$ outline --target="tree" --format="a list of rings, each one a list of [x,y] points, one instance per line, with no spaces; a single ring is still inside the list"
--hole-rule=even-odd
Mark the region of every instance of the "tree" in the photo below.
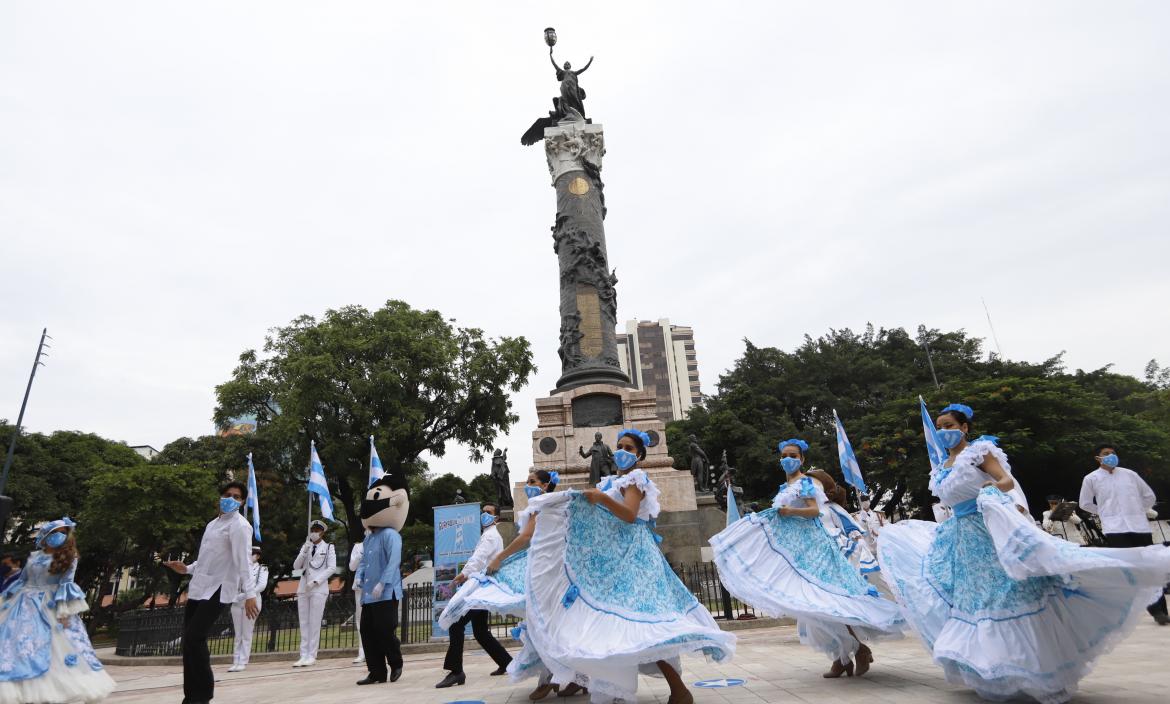
[[[482,473],[475,476],[469,484],[468,500],[483,503],[495,503],[498,499],[498,494],[495,482],[489,473]]]
[[[770,499],[782,479],[775,447],[779,441],[796,435],[810,443],[809,462],[840,477],[832,410],[836,409],[846,427],[868,484],[884,501],[884,507],[902,504],[903,498],[922,511],[931,503],[927,489],[928,469],[918,404],[920,394],[934,413],[951,401],[962,401],[976,408],[975,431],[998,436],[1031,503],[1038,506],[1049,492],[1076,497],[1083,474],[1092,469],[1091,450],[1097,440],[1114,442],[1126,449],[1126,465],[1144,473],[1156,490],[1170,490],[1170,394],[1151,380],[1143,381],[1105,369],[1067,374],[1059,354],[1038,364],[982,356],[981,341],[958,332],[919,329],[916,339],[903,330],[875,330],[869,325],[863,334],[833,330],[818,339],[808,338],[793,352],[758,347],[746,340],[744,354],[718,382],[716,393],[690,412],[686,419],[669,425],[666,434],[676,463],[685,463],[687,434],[697,434],[710,457],[726,450],[748,497]],[[928,344],[935,372],[932,376],[925,351]],[[935,389],[934,375],[944,387]]]
[[[422,471],[422,453],[443,456],[450,441],[466,444],[472,461],[481,461],[500,433],[506,433],[519,418],[512,410],[509,393],[519,391],[535,369],[529,344],[524,338],[486,339],[479,328],[456,328],[437,311],[420,311],[393,299],[374,312],[356,305],[327,311],[322,320],[303,315],[268,335],[262,356],[252,349],[243,353],[231,379],[217,387],[216,422],[222,424],[230,417],[253,413],[265,435],[281,445],[301,463],[308,456],[310,440],[315,440],[352,540],[360,539],[362,530],[355,509],[367,486],[368,436],[374,435],[383,465],[417,477]],[[287,480],[304,481],[304,463]]]

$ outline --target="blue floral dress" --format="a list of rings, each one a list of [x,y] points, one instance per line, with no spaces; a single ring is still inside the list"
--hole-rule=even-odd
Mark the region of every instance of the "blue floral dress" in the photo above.
[[[836,538],[836,529],[827,528],[826,499],[820,486],[807,476],[783,486],[770,509],[749,515],[710,539],[722,582],[731,594],[771,617],[795,617],[801,642],[839,661],[847,664],[859,648],[859,642],[900,637],[904,624],[896,603],[881,597],[842,552]],[[814,499],[823,515],[811,518],[779,515],[779,507],[805,508],[808,499]]]
[[[77,561],[62,575],[49,574],[52,556],[41,550],[30,555],[20,578],[4,592],[0,605],[0,704],[23,704],[27,702],[99,702],[113,691],[115,684],[98,659],[78,615],[88,609],[84,593],[73,581]]]
[[[538,496],[529,505],[541,513],[528,552],[526,625],[521,641],[536,653],[556,684],[576,683],[588,687],[595,701],[618,698],[635,701],[639,672],[658,676],[657,661],[665,660],[681,672],[678,657],[684,653],[700,653],[720,662],[733,655],[735,635],[721,631],[711,615],[677,577],[661,552],[651,526],[658,513],[658,489],[639,468],[611,482],[606,492],[620,502],[627,487],[636,486],[644,493],[636,522],[630,524],[613,516],[607,509],[591,504],[576,490]],[[524,675],[524,658],[517,658],[508,669],[515,679]]]
[[[977,441],[964,448],[952,465],[931,473],[930,491],[953,509],[953,516],[942,523],[908,520],[888,526],[878,537],[879,557],[886,578],[906,616],[949,681],[972,688],[985,699],[1000,700],[1025,695],[1047,704],[1068,701],[1096,658],[1108,651],[1130,630],[1170,574],[1170,550],[1160,547],[1129,549],[1085,549],[1044,533],[1030,518],[1020,513],[1012,496],[983,485],[992,479],[978,467],[990,455],[1010,474],[1007,456],[990,441]]]

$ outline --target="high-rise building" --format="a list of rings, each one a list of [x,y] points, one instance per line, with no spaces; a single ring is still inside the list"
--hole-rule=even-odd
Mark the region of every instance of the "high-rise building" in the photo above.
[[[627,321],[625,334],[617,335],[618,355],[622,370],[627,373],[636,389],[653,391],[656,397],[657,416],[664,422],[682,419],[690,408],[701,401],[700,385],[693,330],[689,327],[673,325],[666,318],[655,321]]]

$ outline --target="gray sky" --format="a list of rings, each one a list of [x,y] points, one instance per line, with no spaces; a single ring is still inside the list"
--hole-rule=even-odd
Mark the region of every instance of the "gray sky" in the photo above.
[[[1170,364],[1167,263],[1170,216],[1170,6],[1160,2],[662,3],[107,2],[4,3],[0,15],[0,417],[15,418],[41,326],[57,338],[25,418],[31,430],[77,429],[160,448],[175,437],[210,433],[214,385],[227,379],[241,350],[261,345],[265,331],[303,313],[399,298],[498,335],[527,335],[541,371],[514,400],[522,420],[508,441],[514,474],[528,465],[535,397],[545,395],[559,375],[556,262],[549,231],[556,207],[541,149],[520,147],[517,139],[557,91],[541,30],[558,28],[557,61],[597,59],[583,79],[589,114],[606,128],[607,237],[611,262],[619,269],[619,319],[665,317],[694,327],[704,390],[741,354],[743,338],[788,349],[831,328],[926,325],[990,336],[980,299],[987,299],[1005,355],[1037,361],[1066,349],[1069,367],[1139,373],[1151,357]],[[453,446],[433,468],[473,476],[465,451]]]

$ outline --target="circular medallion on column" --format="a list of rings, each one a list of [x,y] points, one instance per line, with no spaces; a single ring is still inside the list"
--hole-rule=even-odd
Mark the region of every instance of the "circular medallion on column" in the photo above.
[[[578,176],[573,179],[569,184],[568,191],[574,195],[581,196],[586,194],[590,189],[590,184],[585,178]]]
[[[539,442],[538,447],[543,454],[549,455],[554,453],[559,445],[553,437],[544,437]]]
[[[658,446],[660,439],[658,434],[654,429],[646,432],[650,439],[650,447]]]

